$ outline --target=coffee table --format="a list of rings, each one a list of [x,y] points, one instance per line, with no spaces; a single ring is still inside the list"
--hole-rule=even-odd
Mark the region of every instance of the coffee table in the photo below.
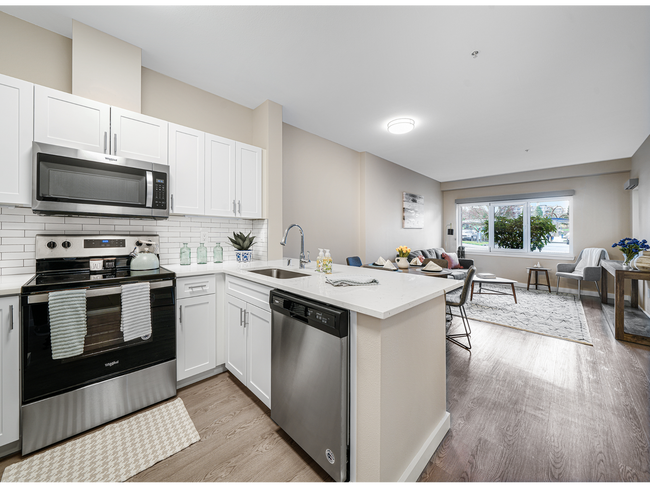
[[[475,284],[478,283],[479,285],[478,289],[475,294],[486,294],[505,295],[509,295],[513,296],[516,304],[517,304],[517,299],[514,285],[518,281],[502,278],[497,277],[492,279],[480,278],[475,278],[472,282],[470,300],[471,301],[475,292]],[[483,289],[482,284],[489,284],[510,285],[512,293],[509,293],[497,290],[491,289]]]

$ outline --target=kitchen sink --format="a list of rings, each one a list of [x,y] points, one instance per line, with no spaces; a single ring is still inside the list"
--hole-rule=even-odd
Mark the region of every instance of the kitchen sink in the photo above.
[[[267,268],[269,269],[249,270],[249,272],[271,277],[278,279],[288,279],[304,277],[309,276],[308,274],[300,273],[279,268]]]

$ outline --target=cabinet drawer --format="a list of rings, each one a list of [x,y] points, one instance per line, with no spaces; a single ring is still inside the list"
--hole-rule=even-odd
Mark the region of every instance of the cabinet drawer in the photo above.
[[[270,312],[269,301],[270,292],[272,288],[243,279],[230,276],[226,276],[226,293],[239,298],[246,302],[257,306]]]
[[[177,284],[177,299],[192,297],[210,294],[215,294],[216,290],[215,279],[215,275],[200,275],[202,276],[179,278],[176,280]]]

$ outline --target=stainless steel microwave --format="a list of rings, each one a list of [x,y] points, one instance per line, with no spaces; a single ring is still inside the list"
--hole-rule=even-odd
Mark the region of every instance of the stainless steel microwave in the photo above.
[[[33,182],[32,205],[33,212],[39,214],[69,214],[164,219],[169,217],[169,166],[109,155],[35,142],[33,146],[33,165],[32,178]]]

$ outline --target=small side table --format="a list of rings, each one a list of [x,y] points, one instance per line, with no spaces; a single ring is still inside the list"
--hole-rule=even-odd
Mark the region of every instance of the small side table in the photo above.
[[[551,293],[550,280],[548,272],[550,268],[536,267],[528,267],[527,270],[528,271],[527,290],[529,290],[531,283],[531,277],[534,272],[535,276],[535,282],[531,284],[534,284],[537,291],[538,285],[547,286],[549,293]],[[542,283],[539,283],[538,277],[538,273],[544,271],[546,279],[546,284]]]

